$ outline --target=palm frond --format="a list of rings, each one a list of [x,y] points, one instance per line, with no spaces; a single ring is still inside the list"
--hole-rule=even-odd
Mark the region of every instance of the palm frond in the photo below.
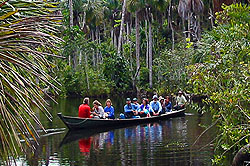
[[[36,141],[39,136],[33,125],[35,123],[43,129],[43,127],[32,108],[35,106],[47,116],[51,121],[52,117],[46,107],[47,103],[44,98],[44,96],[51,97],[43,89],[49,86],[52,92],[56,93],[60,90],[56,87],[60,84],[52,77],[48,73],[52,71],[54,66],[48,59],[48,57],[59,57],[57,54],[58,45],[62,40],[56,36],[59,32],[58,29],[62,16],[55,14],[57,4],[43,1],[35,1],[30,2],[17,0],[7,1],[9,0],[0,1],[0,56],[0,128],[0,146],[1,150],[0,155],[6,162],[8,165],[8,158],[17,156],[20,151],[24,151],[23,145],[20,143],[20,139],[23,139],[29,147],[33,148],[30,138]]]

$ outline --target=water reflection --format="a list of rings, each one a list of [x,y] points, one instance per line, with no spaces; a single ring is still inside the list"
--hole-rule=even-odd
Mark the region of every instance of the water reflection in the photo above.
[[[65,139],[63,147],[78,141],[80,155],[85,156],[84,160],[89,164],[95,163],[97,165],[108,165],[107,163],[119,162],[122,165],[177,165],[183,163],[187,163],[183,165],[203,164],[207,166],[210,156],[212,155],[211,150],[205,149],[203,152],[205,158],[197,157],[199,152],[195,152],[195,149],[190,149],[190,144],[191,142],[188,137],[188,130],[187,126],[188,120],[185,118],[178,118],[157,123],[147,124],[130,127],[121,129],[117,129],[97,134],[87,130],[79,131],[67,134]]]
[[[34,154],[30,153],[24,156],[19,156],[18,165],[28,165],[32,166],[49,165],[96,165],[94,166],[105,165],[111,166],[120,165],[174,165],[211,165],[211,158],[213,154],[211,145],[204,148],[202,147],[208,144],[214,136],[213,131],[207,133],[198,141],[196,146],[191,148],[191,146],[204,129],[198,125],[201,124],[211,124],[211,117],[205,113],[201,118],[194,114],[187,116],[158,122],[158,123],[145,124],[118,129],[110,128],[90,130],[86,130],[65,134],[48,135],[39,139],[39,146],[37,146]],[[53,106],[51,112],[55,118],[53,122],[49,122],[41,114],[41,118],[45,123],[45,128],[57,129],[65,127],[63,123],[56,117],[56,113],[60,111],[68,115],[73,115],[78,113],[75,110],[81,102],[81,100],[63,100],[57,105]],[[53,130],[50,132],[58,132],[58,130]],[[122,104],[120,109],[115,110],[122,110]],[[202,150],[197,150],[202,148]]]

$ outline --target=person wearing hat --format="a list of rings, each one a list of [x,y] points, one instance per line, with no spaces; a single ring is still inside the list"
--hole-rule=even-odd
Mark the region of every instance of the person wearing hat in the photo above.
[[[137,98],[133,98],[133,110],[135,115],[138,115],[138,110],[140,106],[138,103],[138,102]]]
[[[132,118],[134,116],[134,112],[133,108],[134,106],[132,105],[135,105],[131,103],[131,99],[129,98],[127,98],[126,101],[126,105],[124,106],[124,110],[125,118]]]
[[[185,108],[185,105],[187,101],[185,97],[184,96],[182,91],[179,91],[178,94],[176,101],[176,106],[175,104],[174,109],[179,110]]]
[[[158,100],[158,99],[157,95],[154,95],[153,97],[153,101],[150,102],[150,105],[152,109],[151,108],[152,111],[150,113],[152,117],[154,115],[155,116],[160,114],[162,110],[162,108],[161,104]]]

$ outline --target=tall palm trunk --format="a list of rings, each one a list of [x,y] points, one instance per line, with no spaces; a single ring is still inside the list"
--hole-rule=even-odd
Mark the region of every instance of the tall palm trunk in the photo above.
[[[112,28],[110,33],[111,41],[112,45],[114,45],[114,29]]]
[[[139,15],[138,13],[140,12],[136,11],[135,19],[136,35],[136,60],[137,70],[139,70],[140,66],[140,30],[139,32],[140,28],[139,21],[138,15]],[[139,72],[137,76],[138,78],[139,76]]]
[[[95,51],[93,47],[92,49],[93,53],[92,56],[93,66],[96,66],[96,62]],[[95,40],[94,30],[91,30],[91,35],[92,41],[96,41]]]
[[[70,19],[70,21],[69,19],[70,23],[69,25],[71,29],[73,26],[73,1],[71,0],[69,0],[68,4],[69,2],[69,7],[70,17],[69,15]]]
[[[86,52],[84,53],[85,67],[86,78],[87,86],[87,90],[91,89],[90,88],[89,82],[88,69],[88,58]]]
[[[148,62],[149,57],[148,59],[149,50],[148,52],[149,48],[149,39],[148,34],[148,30],[147,26],[148,28],[147,20],[145,20],[145,28],[146,42],[146,67],[148,68],[149,67]]]
[[[99,40],[98,33],[99,28],[97,27],[96,26],[95,35],[95,40],[97,45],[99,44]],[[96,62],[98,68],[99,60],[99,50],[97,46],[96,50]]]
[[[152,27],[151,23],[152,25],[150,18],[148,24],[149,22],[149,86],[151,89],[153,85],[152,74],[152,69],[153,53],[152,49],[153,45],[152,31]]]
[[[174,37],[174,30],[172,24],[171,14],[172,10],[171,9],[172,6],[171,1],[169,6],[168,13],[168,18],[169,26],[171,30],[172,34],[171,33],[172,39],[172,51],[174,51],[175,44]],[[183,28],[183,33],[185,30],[185,25],[184,18],[182,18]],[[185,39],[186,37],[185,32],[184,34]]]
[[[79,65],[81,65],[82,57],[82,50],[80,48],[79,53]]]
[[[124,25],[125,14],[126,8],[126,1],[128,0],[124,0],[123,2],[122,13],[121,23],[120,28],[120,32],[118,42],[118,55],[120,55],[121,51],[122,44],[122,40]]]
[[[188,14],[188,38],[191,38],[191,17],[192,13],[190,11]]]
[[[127,22],[126,27],[126,43],[129,43],[129,37],[130,33],[129,28],[129,22]]]
[[[71,29],[73,26],[73,1],[71,0],[69,0],[68,4],[69,2],[69,10],[70,14],[69,16],[70,18],[69,17],[70,24],[69,25]],[[69,55],[69,66],[71,66],[71,55]]]

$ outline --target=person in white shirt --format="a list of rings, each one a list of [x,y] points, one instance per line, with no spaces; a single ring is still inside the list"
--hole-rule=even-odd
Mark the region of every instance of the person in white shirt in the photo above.
[[[92,113],[94,118],[98,118],[102,119],[105,118],[104,110],[101,103],[97,100],[96,99],[93,103],[94,106],[92,110],[94,111]]]
[[[185,105],[187,101],[185,97],[186,96],[184,96],[182,91],[179,91],[178,94],[176,101],[176,106],[175,104],[174,109],[179,110],[185,108]]]

